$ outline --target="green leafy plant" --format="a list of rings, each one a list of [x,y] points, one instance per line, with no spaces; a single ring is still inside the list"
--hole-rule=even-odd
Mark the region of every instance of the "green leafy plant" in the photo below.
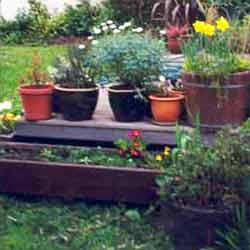
[[[235,52],[231,49],[230,44],[230,38],[231,34],[229,22],[223,17],[218,18],[215,25],[201,21],[197,21],[193,24],[195,31],[194,37],[188,42],[184,44],[183,48],[183,52],[185,56],[185,65],[184,67],[185,71],[198,75],[205,80],[212,78],[215,83],[222,84],[224,83],[226,78],[232,73],[243,71],[248,69],[248,65],[244,68],[242,68],[241,60]]]
[[[32,66],[22,78],[20,81],[20,84],[24,85],[25,84],[40,85],[47,84],[48,82],[48,75],[47,73],[42,71],[41,66],[42,66],[41,62],[41,58],[39,54],[38,53],[34,53],[32,60]]]
[[[90,66],[86,59],[87,47],[83,44],[77,46],[73,46],[69,47],[67,52],[67,56],[61,56],[56,58],[54,65],[48,68],[50,75],[55,83],[63,86],[69,88],[90,88],[96,86],[94,79],[95,79],[95,70],[91,64]]]
[[[147,82],[149,82],[153,79],[158,77],[162,66],[163,56],[162,56],[165,50],[163,42],[152,38],[147,35],[142,35],[131,33],[125,34],[116,34],[105,37],[99,40],[97,45],[94,46],[90,52],[89,56],[96,67],[100,69],[100,73],[107,76],[112,76],[118,78],[123,83],[127,84],[136,89],[144,88]]]

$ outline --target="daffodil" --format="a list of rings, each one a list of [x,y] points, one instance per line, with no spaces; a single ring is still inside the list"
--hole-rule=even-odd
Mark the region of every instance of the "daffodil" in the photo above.
[[[155,160],[161,162],[159,161],[163,161],[163,159],[162,155],[158,154],[157,156],[156,154]]]
[[[230,27],[230,25],[227,19],[223,17],[221,17],[216,21],[217,27],[217,29],[224,32],[225,31],[229,29]]]
[[[203,32],[205,34],[203,35],[210,36],[208,37],[214,36],[215,32],[215,26],[210,24],[206,24]]]
[[[164,156],[169,156],[171,151],[171,149],[170,148],[166,146],[164,149]]]
[[[14,121],[15,119],[15,115],[11,113],[7,113],[6,116],[5,114],[3,120],[7,121],[11,122],[9,121]]]
[[[203,21],[196,21],[193,25],[193,26],[195,30],[195,32],[199,33],[203,33],[205,29],[206,23]]]

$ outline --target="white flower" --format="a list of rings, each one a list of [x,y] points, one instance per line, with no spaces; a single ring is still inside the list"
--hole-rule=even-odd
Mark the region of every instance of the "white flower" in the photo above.
[[[121,25],[120,27],[119,25],[119,30],[125,30],[127,28],[123,25]]]
[[[131,26],[133,24],[130,22],[125,22],[123,26],[126,27],[126,28]]]
[[[88,36],[87,40],[88,39],[89,40],[93,40],[93,36]]]
[[[98,41],[97,40],[93,40],[92,43],[92,45],[94,45],[98,44]]]
[[[114,24],[113,24],[111,25],[110,26],[111,29],[116,29],[118,27]]]
[[[139,27],[132,30],[133,31],[137,33],[139,33],[143,32],[143,28],[141,27]]]
[[[102,32],[101,29],[97,28],[95,28],[94,31],[95,34],[100,34]]]
[[[10,110],[12,107],[12,103],[9,101],[5,101],[1,103],[0,104],[0,111],[6,110]]]
[[[106,26],[106,24],[107,23],[103,22],[102,21],[101,26]]]
[[[166,35],[166,31],[165,30],[161,30],[160,33],[160,35]]]
[[[110,28],[107,26],[103,26],[102,29],[104,31],[106,31]]]
[[[116,29],[112,31],[114,32],[112,33],[116,34],[122,32],[118,29]]]
[[[108,20],[106,23],[110,25],[111,24],[113,24],[113,21],[112,20]]]
[[[83,44],[81,44],[77,47],[81,50],[85,49],[86,46]]]
[[[163,83],[167,82],[166,81],[166,78],[162,75],[160,76],[159,77],[159,81]]]

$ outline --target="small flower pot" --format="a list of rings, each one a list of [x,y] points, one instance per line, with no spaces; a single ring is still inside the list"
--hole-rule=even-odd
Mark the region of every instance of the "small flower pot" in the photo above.
[[[116,121],[125,122],[132,122],[141,121],[143,120],[146,113],[146,102],[140,96],[139,98],[137,91],[134,89],[130,89],[132,88],[127,85],[119,85],[115,84],[108,87],[109,101]]]
[[[170,93],[170,96],[166,97],[158,95],[151,95],[149,98],[151,103],[151,107],[154,121],[158,123],[168,124],[169,123],[175,123],[179,119],[183,109],[183,104],[184,96],[182,95]]]
[[[182,113],[180,117],[181,120],[186,121],[187,119],[187,113],[185,105],[185,100],[186,94],[184,90],[185,89],[171,89],[170,93],[172,93],[176,95],[180,95],[184,96],[184,98],[182,102]]]
[[[47,120],[51,118],[52,110],[52,100],[53,86],[51,85],[29,85],[27,86],[22,86],[19,88],[19,92],[21,97],[22,102],[24,111],[24,116],[26,120],[34,121],[43,120]]]
[[[91,120],[93,115],[96,108],[97,103],[99,94],[99,87],[97,86],[92,88],[80,89],[75,89],[63,87],[56,85],[55,88],[57,95],[57,105],[62,115],[65,120],[74,121],[76,121]]]
[[[183,43],[182,39],[176,38],[168,38],[168,43],[167,41],[168,49],[172,54],[181,54],[181,48],[183,44]]]

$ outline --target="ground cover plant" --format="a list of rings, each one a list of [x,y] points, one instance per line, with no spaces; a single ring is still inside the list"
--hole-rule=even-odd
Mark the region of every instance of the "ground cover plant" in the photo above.
[[[119,249],[130,250],[172,250],[173,248],[167,236],[158,228],[151,226],[149,223],[148,217],[144,215],[143,211],[116,206],[88,204],[81,202],[67,204],[61,202],[36,199],[0,196],[0,234],[1,250],[66,250],[73,250],[77,249],[86,250],[115,250]]]

